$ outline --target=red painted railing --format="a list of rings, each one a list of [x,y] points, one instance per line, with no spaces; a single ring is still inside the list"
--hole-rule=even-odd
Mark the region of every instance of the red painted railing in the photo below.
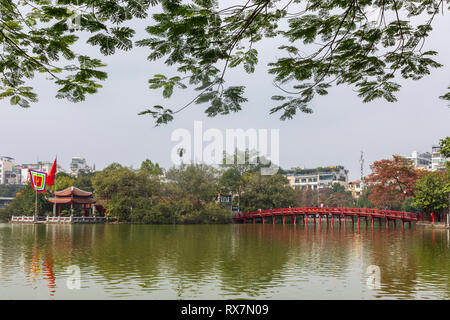
[[[330,215],[363,217],[386,218],[392,220],[400,220],[413,222],[417,222],[419,216],[415,213],[387,210],[360,208],[348,208],[326,207],[322,208],[312,207],[296,207],[294,208],[267,209],[244,213],[240,213],[233,216],[234,221],[241,221],[245,219],[250,219],[260,217],[285,216],[306,215]]]

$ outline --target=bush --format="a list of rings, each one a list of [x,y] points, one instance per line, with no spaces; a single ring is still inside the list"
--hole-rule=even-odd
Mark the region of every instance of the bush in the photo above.
[[[222,224],[231,222],[231,210],[216,203],[208,203],[199,207],[194,205],[186,199],[182,199],[177,201],[167,200],[162,200],[153,206],[150,200],[142,198],[140,199],[136,199],[135,205],[130,216],[130,221],[135,223],[154,224]]]
[[[230,223],[232,214],[229,208],[227,208],[219,204],[215,203],[208,203],[200,209],[189,213],[182,217],[182,222],[189,224],[221,224]]]

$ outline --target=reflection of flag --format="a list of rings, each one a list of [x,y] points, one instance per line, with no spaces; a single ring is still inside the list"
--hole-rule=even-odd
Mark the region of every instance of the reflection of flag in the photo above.
[[[31,184],[34,190],[35,190],[39,193],[45,192],[46,190],[46,183],[47,175],[45,172],[35,171],[30,169],[29,171],[30,181],[31,179]]]
[[[57,169],[57,160],[56,157],[49,173],[47,177],[47,185],[49,186],[53,185],[55,181],[55,177]]]

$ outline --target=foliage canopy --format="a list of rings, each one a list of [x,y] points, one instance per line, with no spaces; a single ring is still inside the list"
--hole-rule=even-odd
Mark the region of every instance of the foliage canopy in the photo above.
[[[239,111],[247,100],[244,86],[226,83],[227,70],[240,66],[248,73],[253,73],[258,63],[258,42],[265,38],[280,40],[280,56],[268,64],[270,73],[274,78],[274,85],[280,89],[280,94],[271,97],[275,103],[270,112],[279,114],[282,120],[293,118],[299,112],[312,113],[311,102],[316,95],[326,95],[331,86],[351,85],[365,103],[381,97],[390,102],[396,101],[395,93],[400,89],[399,78],[418,80],[430,73],[431,69],[442,66],[434,59],[436,51],[424,49],[424,43],[432,30],[433,20],[449,1],[445,0],[244,0],[228,6],[217,0],[113,0],[109,1],[89,0],[25,0],[18,3],[13,0],[0,0],[0,40],[2,48],[0,56],[0,98],[8,98],[11,104],[26,107],[37,100],[37,94],[27,82],[38,73],[44,73],[59,87],[57,97],[76,102],[84,100],[87,94],[96,93],[107,76],[100,60],[76,51],[76,44],[87,34],[87,43],[98,48],[102,55],[112,55],[118,50],[129,51],[135,45],[149,49],[148,61],[160,61],[175,68],[176,73],[171,75],[156,74],[149,81],[150,89],[161,90],[163,98],[170,98],[176,89],[194,88],[198,93],[184,106],[151,106],[140,114],[152,114],[157,125],[172,121],[175,115],[193,104],[206,104],[205,113],[211,117]],[[128,22],[134,19],[146,19],[148,38],[134,39],[136,31]],[[450,92],[440,98],[450,100]]]

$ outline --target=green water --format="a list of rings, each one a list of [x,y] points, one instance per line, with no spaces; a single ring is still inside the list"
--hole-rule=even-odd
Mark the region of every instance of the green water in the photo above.
[[[253,299],[450,299],[450,238],[448,230],[400,229],[366,229],[365,225],[358,230],[349,225],[345,228],[336,225],[332,228],[323,224],[320,228],[286,225],[201,225],[189,226],[129,225],[36,225],[0,224],[0,299]],[[367,286],[367,269],[372,264],[380,269],[379,286]],[[71,286],[70,265],[79,268],[79,288]]]

